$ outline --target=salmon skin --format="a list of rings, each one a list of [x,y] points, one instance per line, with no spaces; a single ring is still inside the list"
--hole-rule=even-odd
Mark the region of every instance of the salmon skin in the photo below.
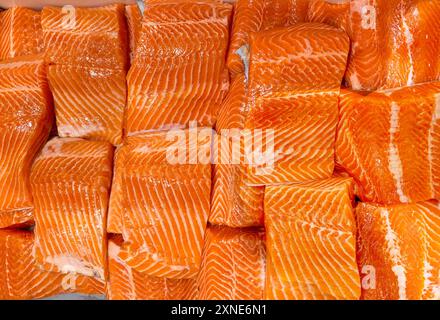
[[[212,132],[210,128],[151,133],[128,137],[118,155],[124,154],[120,167],[116,167],[115,176],[121,175],[119,189],[122,194],[120,198],[122,202],[122,217],[112,218],[121,221],[123,238],[126,242],[125,249],[118,255],[129,267],[151,276],[173,278],[194,278],[199,270],[203,239],[210,209],[211,171],[210,159]],[[193,156],[204,154],[206,158],[201,161],[193,161]],[[110,209],[114,215],[121,211]],[[189,158],[180,158],[185,153]],[[113,191],[112,198],[117,195]]]
[[[265,255],[264,232],[258,229],[232,228],[216,226],[211,226],[207,230],[203,252],[203,256],[201,268],[198,279],[199,295],[198,299],[205,300],[262,300],[264,295],[265,263]]]
[[[225,57],[228,44],[229,24],[232,8],[230,4],[204,1],[168,1],[164,3],[147,1],[135,58],[127,77],[128,89],[128,98],[126,116],[126,134],[130,135],[145,131],[164,130],[177,127],[186,129],[192,121],[203,127],[214,127],[218,109],[228,89],[229,79],[225,63]]]
[[[64,275],[58,273],[48,272],[40,269],[37,264],[32,254],[35,238],[31,231],[21,230],[0,230],[0,299],[13,300],[20,300],[39,299],[62,294],[75,293],[90,295],[100,295],[104,293],[104,284],[94,279],[71,273]]]
[[[123,5],[111,5],[98,8],[74,8],[70,11],[63,8],[45,7],[42,12],[42,25],[46,59],[50,64],[48,75],[51,88],[54,96],[58,135],[62,137],[76,137],[107,141],[115,145],[122,143],[123,123],[123,115],[126,102],[126,73],[128,65],[128,41],[126,31],[125,10]]]
[[[358,229],[358,261],[362,279],[362,298],[368,300],[420,300],[440,300],[440,205],[438,201],[429,201],[415,204],[409,204],[385,206],[368,203],[360,203],[356,210]]]
[[[340,117],[336,145],[336,160],[339,166],[351,175],[358,182],[361,201],[369,201],[384,204],[392,204],[416,202],[438,198],[440,193],[440,81],[424,84],[367,94],[362,94],[347,90],[342,91],[340,99]]]
[[[29,183],[30,172],[33,159],[48,138],[53,117],[52,102],[46,76],[46,67],[42,55],[16,58],[0,62],[0,184],[3,188],[0,200],[0,228],[33,223],[33,203]]]
[[[109,300],[194,300],[197,296],[197,283],[195,279],[174,279],[155,277],[150,276],[144,273],[139,272],[128,266],[124,261],[119,258],[119,253],[124,250],[122,237],[117,236],[109,240],[109,247],[108,251],[109,257],[108,263],[109,273],[109,280],[107,286],[107,295]]]
[[[359,299],[361,293],[359,276],[356,260],[356,225],[352,205],[353,197],[352,180],[345,178],[334,178],[325,180],[295,184],[288,186],[272,186],[266,187],[265,196],[265,217],[267,256],[266,299],[320,300],[327,299]]]
[[[322,24],[304,23],[288,28],[282,28],[256,33],[251,42],[251,48],[249,82],[249,113],[245,122],[245,126],[254,141],[251,159],[246,165],[249,185],[264,185],[305,181],[331,177],[334,167],[334,144],[338,115],[338,97],[349,48],[349,39],[343,31]]]
[[[438,32],[440,28],[440,3],[436,1],[412,0],[358,0],[334,2],[322,0],[311,0],[307,20],[309,21],[326,23],[341,28],[346,31],[352,42],[348,66],[345,81],[346,86],[355,90],[368,91],[412,85],[440,79],[440,36]]]
[[[245,73],[251,35],[260,31],[264,31],[279,27],[287,27],[305,21],[307,13],[308,3],[311,0],[237,0],[235,4],[230,47],[228,53],[227,64],[232,77],[238,74]]]
[[[31,182],[35,205],[35,219],[36,223],[35,232],[36,241],[35,248],[35,260],[45,270],[64,273],[72,272],[96,278],[101,281],[105,280],[104,271],[106,263],[106,235],[105,224],[111,180],[113,151],[110,143],[97,141],[89,141],[77,138],[53,138],[45,146],[35,161],[32,169]]]
[[[232,227],[241,227],[262,226],[263,222],[263,207],[264,187],[260,187],[248,186],[246,182],[246,172],[244,164],[244,158],[245,154],[243,137],[245,136],[243,131],[248,111],[247,96],[247,84],[244,74],[238,74],[232,82],[230,90],[220,108],[218,120],[216,124],[217,133],[214,145],[216,148],[216,154],[217,160],[214,166],[213,175],[213,189],[209,222],[218,225],[226,225]],[[235,144],[237,140],[239,144],[237,153]]]
[[[13,7],[0,13],[0,61],[22,56],[37,55],[43,53],[44,49],[41,23],[41,13],[22,7]]]

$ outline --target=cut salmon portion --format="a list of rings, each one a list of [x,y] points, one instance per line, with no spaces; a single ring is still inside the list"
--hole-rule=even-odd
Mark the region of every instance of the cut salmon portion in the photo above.
[[[245,148],[244,143],[244,138],[245,134],[243,130],[248,111],[247,96],[247,83],[243,74],[239,74],[235,78],[232,83],[230,90],[220,108],[218,120],[216,126],[218,134],[215,136],[216,160],[213,173],[213,189],[211,205],[211,211],[209,220],[211,224],[224,225],[232,227],[240,227],[261,226],[263,222],[263,207],[264,187],[247,186],[246,181],[246,171],[244,165]]]
[[[122,233],[126,246],[119,256],[129,267],[152,276],[174,278],[194,278],[199,270],[203,240],[210,209],[211,177],[210,153],[212,140],[212,128],[200,129],[179,130],[160,132],[128,137],[121,150],[124,154],[121,167],[117,167],[115,175],[122,174],[121,185],[123,214],[122,221]]]
[[[36,234],[35,255],[36,262],[45,270],[64,273],[74,272],[104,280],[104,268],[106,264],[106,234],[105,225],[112,172],[112,165],[113,151],[112,147],[108,142],[90,141],[77,138],[54,138],[47,143],[35,161],[32,169],[31,182],[35,205]]]
[[[123,125],[123,117],[126,100],[126,72],[128,64],[128,43],[124,10],[124,5],[112,5],[98,8],[73,8],[65,10],[53,7],[45,7],[42,12],[42,24],[46,56],[46,60],[51,64],[48,75],[54,98],[58,133],[60,137],[76,137],[107,141],[115,145],[122,143]]]
[[[437,31],[440,27],[440,4],[436,1],[412,0],[383,0],[373,1],[365,0],[333,2],[322,0],[311,0],[308,15],[308,21],[326,23],[341,28],[346,31],[352,42],[348,67],[345,79],[346,85],[354,90],[372,91],[381,88],[392,88],[432,81],[440,80],[440,36]]]
[[[97,68],[124,69],[128,63],[127,46],[128,46],[126,29],[125,12],[124,5],[120,4],[106,6],[95,8],[71,8],[71,11],[58,7],[52,7],[48,6],[43,9],[41,15],[46,58],[50,64],[80,66],[84,68]]]
[[[287,28],[276,29],[256,34],[252,41],[249,80],[249,112],[245,125],[251,135],[253,142],[251,158],[246,165],[249,177],[248,183],[252,185],[261,185],[304,181],[331,177],[334,167],[334,143],[338,118],[338,97],[349,48],[349,39],[343,31],[322,24],[306,23]]]
[[[119,254],[123,249],[123,241],[121,237],[116,237],[113,239],[109,240],[109,260],[108,264],[109,272],[109,281],[107,287],[107,295],[110,300],[194,300],[197,296],[197,282],[193,279],[174,279],[155,277],[136,271],[119,258]]]
[[[21,56],[36,55],[43,53],[44,50],[43,37],[41,25],[41,17],[40,13],[23,7],[13,7],[0,13],[0,60],[5,60]]]
[[[48,74],[51,88],[54,97],[57,127],[59,136],[64,137],[79,137],[107,141],[115,145],[122,143],[122,125],[126,96],[126,73],[122,70],[100,69],[96,68],[92,69],[65,65],[50,65]]]
[[[286,186],[274,186],[266,187],[265,200],[265,215],[267,256],[266,299],[292,299],[296,300],[325,299],[360,299],[360,280],[356,260],[356,225],[352,207],[352,180],[341,178],[330,179]]]
[[[41,270],[37,265],[32,253],[35,240],[32,232],[23,230],[0,230],[0,299],[15,300],[20,300],[39,299],[61,294],[76,293],[91,295],[100,295],[104,293],[104,287],[103,283],[94,279],[71,273],[64,275]]]
[[[431,299],[440,300],[440,205],[438,201],[429,201],[415,204],[384,206],[366,203],[360,203],[356,210],[358,229],[358,261],[362,279],[362,298],[370,300],[395,300],[399,299],[406,300]]]
[[[199,295],[198,299],[207,300],[259,300],[263,299],[264,293],[265,269],[265,255],[264,232],[257,229],[244,229],[212,226],[208,228],[205,239],[201,269],[198,279]]]
[[[396,37],[388,42],[393,44],[388,49],[388,55],[389,59],[386,60],[386,78],[381,88],[393,88],[406,85],[409,86],[420,83],[440,80],[440,35],[438,31],[440,28],[440,5],[439,1],[406,0],[399,9],[399,24],[392,29],[399,31],[392,34]]]
[[[130,61],[133,60],[139,39],[140,34],[142,27],[142,17],[143,15],[138,5],[134,4],[135,5],[125,5],[125,14],[127,22],[128,33],[130,53]]]
[[[0,185],[3,186],[0,198],[0,228],[26,223],[32,223],[33,202],[29,184],[29,179],[32,161],[45,142],[49,135],[53,118],[52,102],[46,76],[46,66],[42,56],[30,56],[17,58],[0,62]]]
[[[250,41],[252,34],[260,31],[264,31],[279,27],[287,27],[305,21],[309,0],[237,0],[235,4],[233,24],[232,28],[231,43],[229,49],[227,63],[230,72],[233,77],[237,74],[244,73],[248,57]]]
[[[434,82],[387,91],[362,94],[346,90],[342,91],[340,99],[340,121],[338,127],[336,147],[336,160],[340,167],[346,170],[358,183],[360,187],[360,198],[364,201],[386,204],[391,204],[415,202],[438,198],[440,194],[440,82]]]
[[[136,56],[127,77],[128,87],[128,97],[126,117],[126,134],[131,134],[148,130],[168,129],[172,127],[187,128],[192,121],[202,126],[214,127],[219,106],[228,90],[229,80],[225,62],[226,51],[228,46],[229,24],[232,6],[218,2],[178,1],[174,3],[170,1],[165,3],[147,3],[144,15]]]

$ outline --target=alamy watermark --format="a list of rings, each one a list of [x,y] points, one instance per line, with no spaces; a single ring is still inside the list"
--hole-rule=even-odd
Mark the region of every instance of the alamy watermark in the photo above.
[[[173,165],[180,164],[217,164],[240,165],[248,165],[256,168],[257,173],[265,174],[273,170],[276,159],[275,140],[275,129],[223,129],[216,133],[212,128],[201,128],[197,127],[197,122],[191,122],[188,129],[177,129],[169,130],[166,134],[166,140],[171,142],[166,150],[166,158],[168,163]]]

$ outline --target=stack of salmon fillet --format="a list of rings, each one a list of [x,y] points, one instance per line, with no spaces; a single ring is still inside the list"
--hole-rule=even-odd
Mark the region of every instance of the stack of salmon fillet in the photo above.
[[[117,4],[95,8],[45,7],[40,11],[17,7],[0,12],[0,246],[0,299],[37,299],[72,293],[118,300],[167,299],[191,300],[426,299],[440,300],[440,2],[425,0],[352,0],[348,1],[298,0],[144,0],[144,6]]]

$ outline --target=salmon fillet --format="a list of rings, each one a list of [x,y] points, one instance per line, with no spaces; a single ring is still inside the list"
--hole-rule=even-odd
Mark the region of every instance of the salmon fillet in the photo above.
[[[104,270],[106,263],[106,234],[105,225],[108,203],[108,197],[111,181],[113,151],[111,146],[108,142],[90,141],[77,138],[53,138],[46,145],[35,161],[32,169],[31,182],[35,205],[35,219],[36,223],[35,232],[36,241],[35,248],[35,260],[45,270],[65,273],[70,271],[104,280]]]
[[[261,226],[263,222],[263,207],[264,187],[247,186],[246,181],[246,171],[244,165],[244,160],[245,152],[243,139],[245,135],[243,131],[246,118],[248,112],[247,95],[247,86],[244,74],[238,74],[233,81],[229,92],[220,108],[218,121],[216,125],[217,133],[215,143],[217,160],[214,166],[213,177],[213,189],[209,222],[213,224],[224,225],[232,227],[240,227]],[[237,146],[240,150],[236,150]]]
[[[0,185],[3,186],[0,198],[0,228],[32,222],[33,203],[29,183],[30,171],[33,159],[48,138],[51,127],[53,117],[52,102],[46,76],[46,67],[42,55],[16,58],[0,62]]]
[[[413,204],[383,206],[367,203],[360,203],[356,210],[358,229],[358,261],[362,279],[362,299],[390,300],[405,299],[416,300],[421,299],[425,300],[429,299],[440,300],[440,206],[438,200]]]
[[[107,287],[107,291],[108,299],[113,300],[191,300],[196,298],[197,294],[197,282],[193,279],[174,279],[155,277],[137,271],[128,266],[124,261],[119,258],[119,254],[123,249],[123,242],[121,237],[117,237],[109,241],[109,260],[108,264],[109,270],[109,279]]]
[[[205,239],[201,269],[198,278],[199,295],[198,299],[207,300],[263,300],[264,292],[265,266],[265,247],[263,238],[264,234],[262,231],[255,229],[244,229],[212,226],[208,228]]]
[[[137,4],[132,5],[125,5],[125,14],[127,22],[128,33],[130,53],[130,61],[133,61],[139,38],[142,26],[142,18],[143,14],[140,10]]]
[[[211,176],[210,155],[212,132],[210,128],[202,129],[178,130],[167,132],[160,132],[128,137],[120,151],[124,153],[121,167],[117,167],[115,175],[122,174],[121,185],[123,214],[122,221],[122,234],[127,246],[118,256],[130,267],[138,271],[152,276],[174,278],[194,278],[199,270],[202,245],[210,208]],[[192,158],[203,153],[206,158]]]
[[[320,300],[325,299],[360,299],[360,281],[356,261],[356,225],[352,207],[352,179],[336,178],[286,186],[274,186],[266,187],[265,200],[265,216],[267,256],[266,299]]]
[[[251,43],[251,52],[249,82],[249,112],[244,128],[249,130],[254,142],[251,159],[246,165],[249,177],[248,183],[252,185],[261,185],[304,181],[331,177],[334,167],[334,144],[338,115],[338,97],[349,47],[349,41],[344,32],[323,24],[309,24],[305,23],[288,28],[275,29],[256,34]]]
[[[23,7],[13,7],[0,13],[0,60],[5,60],[21,56],[36,55],[43,53],[44,48],[41,24],[41,17],[40,13]]]
[[[440,3],[436,1],[414,0],[379,0],[375,1],[365,0],[346,1],[338,3],[322,0],[311,0],[307,20],[309,21],[326,23],[341,28],[346,31],[352,42],[348,66],[345,81],[346,85],[354,90],[372,91],[381,88],[392,88],[432,81],[440,80],[440,36],[438,32],[440,25]]]
[[[102,283],[94,279],[72,273],[64,275],[41,270],[37,265],[32,253],[33,247],[35,242],[33,233],[31,231],[19,230],[0,230],[0,299],[15,300],[20,300],[39,299],[61,294],[74,293],[97,295],[104,294],[104,287]]]
[[[360,197],[364,202],[368,201],[385,204],[391,204],[415,202],[438,198],[440,194],[440,82],[435,82],[387,91],[362,94],[346,90],[342,91],[340,99],[340,117],[336,145],[336,162],[344,169],[357,181],[360,187]]]
[[[246,72],[245,62],[248,57],[250,38],[253,33],[269,30],[274,28],[292,26],[300,22],[304,22],[306,17],[309,0],[237,0],[235,4],[230,46],[228,54],[227,64],[232,77],[238,74]]]
[[[225,59],[228,42],[231,5],[218,2],[172,1],[161,3],[147,1],[136,56],[127,77],[128,89],[128,97],[125,128],[128,135],[147,130],[168,129],[174,127],[187,128],[192,121],[202,126],[213,127],[216,120],[217,110],[227,91],[229,82]]]
[[[46,58],[50,65],[48,74],[49,80],[54,97],[58,133],[59,137],[76,137],[107,141],[115,145],[122,143],[123,125],[123,115],[126,102],[126,72],[128,64],[128,43],[124,10],[124,5],[112,5],[98,8],[75,8],[70,14],[61,8],[45,7],[42,12],[42,24]]]

